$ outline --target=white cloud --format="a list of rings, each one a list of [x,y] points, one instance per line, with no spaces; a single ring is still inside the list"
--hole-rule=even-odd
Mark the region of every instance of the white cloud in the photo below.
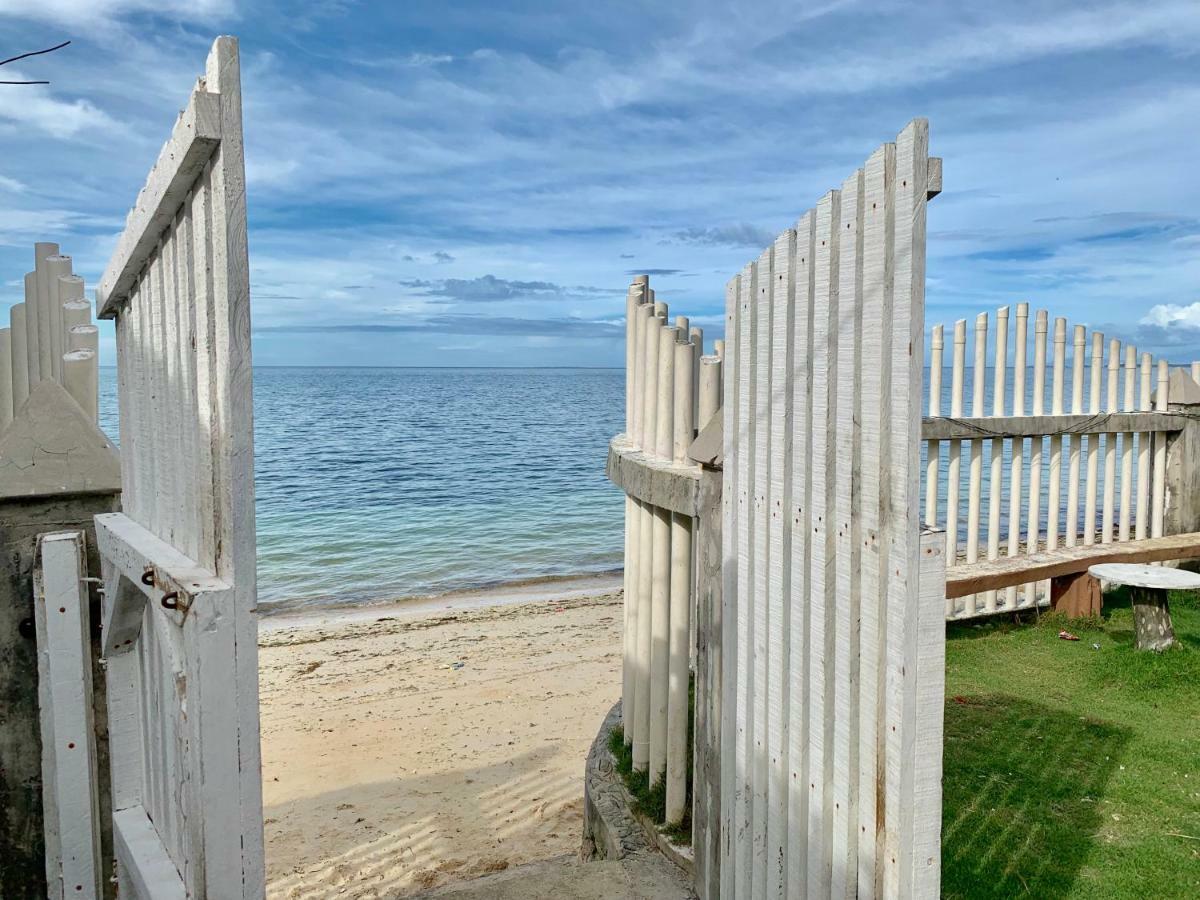
[[[4,122],[22,126],[58,138],[69,139],[89,130],[110,129],[116,124],[110,116],[86,99],[65,100],[57,98],[49,87],[40,85],[10,86],[0,89],[0,130]],[[29,76],[16,73],[5,67],[6,78],[23,79]]]
[[[1200,301],[1185,306],[1169,304],[1160,304],[1152,307],[1146,315],[1140,320],[1140,324],[1164,327],[1175,326],[1183,326],[1191,328],[1200,328]]]
[[[72,27],[115,19],[130,13],[148,12],[171,18],[199,21],[231,13],[234,7],[234,0],[0,0],[0,16],[10,16]]]

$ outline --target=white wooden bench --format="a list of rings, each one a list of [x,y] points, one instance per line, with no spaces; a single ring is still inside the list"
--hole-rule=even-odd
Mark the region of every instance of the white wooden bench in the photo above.
[[[1087,572],[1093,566],[1118,563],[1137,564],[1200,558],[1200,531],[1162,537],[1078,546],[951,567],[946,569],[946,598],[954,598],[1046,579],[1051,580],[1051,606],[1071,616],[1092,615],[1100,613],[1099,582]]]

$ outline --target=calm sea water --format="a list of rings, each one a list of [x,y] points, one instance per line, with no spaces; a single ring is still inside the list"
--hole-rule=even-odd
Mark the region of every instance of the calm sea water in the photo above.
[[[623,428],[623,370],[535,369],[261,368],[255,371],[256,458],[259,592],[264,606],[365,601],[420,596],[537,578],[619,570],[622,560],[623,501],[603,476],[608,440]],[[101,380],[101,421],[109,435],[117,436],[115,370],[104,369]],[[1007,537],[1012,442],[1003,442],[1001,540]],[[959,536],[965,542],[970,444],[961,445]],[[1043,440],[1040,519],[1046,523],[1052,443]],[[991,441],[983,441],[982,507],[989,508]],[[1069,443],[1061,457],[1060,521],[1065,521]],[[1086,465],[1081,465],[1077,528],[1083,529]],[[972,414],[973,370],[966,371],[963,413]],[[992,367],[987,368],[982,410],[991,410]],[[949,372],[941,392],[941,412],[951,412]],[[943,484],[952,445],[944,441],[939,448]],[[1116,495],[1120,497],[1122,439],[1117,443]],[[1022,508],[1028,502],[1029,464],[1022,473]],[[1105,453],[1108,437],[1100,437],[1084,451]],[[946,524],[944,488],[939,495],[938,524]],[[1032,409],[1032,378],[1026,386],[1026,410]]]
[[[603,475],[608,442],[623,426],[624,383],[622,370],[534,369],[258,368],[254,375],[259,591],[264,606],[363,601],[420,596],[545,576],[596,573],[620,569],[624,499]],[[116,438],[115,369],[102,372],[101,425]]]

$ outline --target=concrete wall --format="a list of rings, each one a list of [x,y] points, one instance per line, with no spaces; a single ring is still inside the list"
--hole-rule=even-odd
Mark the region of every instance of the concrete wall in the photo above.
[[[47,897],[43,843],[41,745],[39,726],[37,648],[33,620],[33,576],[37,535],[50,531],[83,530],[87,535],[89,575],[100,576],[92,516],[119,510],[119,470],[112,446],[57,384],[52,389],[39,390],[0,438],[0,898]],[[96,724],[101,819],[106,825],[103,835],[104,884],[108,887],[112,854],[105,679],[99,665],[100,598],[94,588],[91,592],[93,710]]]

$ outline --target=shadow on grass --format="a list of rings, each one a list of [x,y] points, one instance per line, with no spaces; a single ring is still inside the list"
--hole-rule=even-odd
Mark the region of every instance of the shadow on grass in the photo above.
[[[1030,896],[1052,898],[1067,895],[1096,839],[1102,815],[1096,803],[1130,734],[1125,728],[1080,717],[1008,695],[987,694],[947,699],[945,714],[942,856],[942,897],[963,898]]]

